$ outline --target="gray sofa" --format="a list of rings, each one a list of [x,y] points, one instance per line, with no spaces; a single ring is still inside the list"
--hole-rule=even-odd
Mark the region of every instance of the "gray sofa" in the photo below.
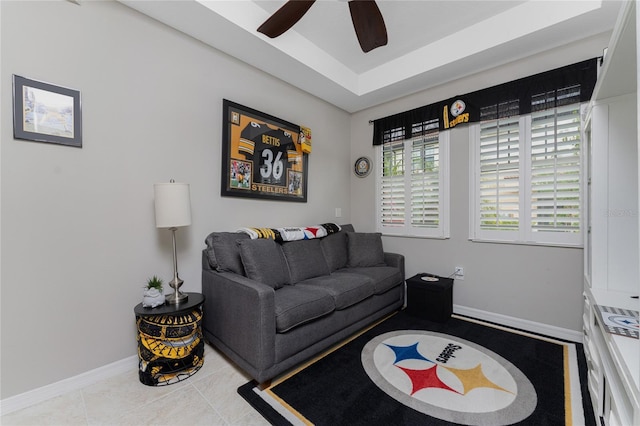
[[[404,259],[402,255],[383,252],[380,233],[356,233],[351,225],[343,225],[341,231],[322,238],[278,243],[269,239],[251,239],[245,233],[214,232],[205,239],[206,247],[203,251],[202,291],[205,297],[203,321],[203,333],[206,340],[224,353],[258,382],[262,383],[297,365],[375,321],[402,307],[404,300]]]

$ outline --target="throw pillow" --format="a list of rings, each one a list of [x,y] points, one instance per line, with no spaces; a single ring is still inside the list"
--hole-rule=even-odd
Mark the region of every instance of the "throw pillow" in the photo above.
[[[221,232],[213,232],[205,240],[207,247],[206,253],[210,266],[220,272],[225,271],[233,272],[244,276],[244,270],[237,241],[245,239],[250,239],[248,235],[243,233]]]
[[[320,240],[322,250],[331,272],[346,267],[348,258],[347,241],[347,232],[337,232],[339,233],[332,234]]]
[[[322,251],[320,240],[316,239],[310,240],[303,240],[287,242],[282,245],[282,249],[289,268],[291,282],[294,284],[309,278],[330,274],[330,270]]]
[[[287,269],[286,262],[282,252],[281,246],[272,240],[266,239],[249,239],[238,241],[242,262],[248,278],[268,285],[276,289],[280,288],[285,284],[289,284],[289,273]]]
[[[367,267],[384,265],[384,255],[381,238],[381,233],[367,233],[347,232],[348,246],[348,263],[349,267]]]

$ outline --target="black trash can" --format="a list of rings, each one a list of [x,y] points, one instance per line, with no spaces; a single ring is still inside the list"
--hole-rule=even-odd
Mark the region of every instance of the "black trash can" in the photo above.
[[[440,277],[432,274],[424,273],[420,273],[410,278],[406,281],[407,287],[407,304],[406,311],[408,314],[438,322],[446,322],[450,317],[453,311],[452,306],[452,291],[454,279],[450,278]]]

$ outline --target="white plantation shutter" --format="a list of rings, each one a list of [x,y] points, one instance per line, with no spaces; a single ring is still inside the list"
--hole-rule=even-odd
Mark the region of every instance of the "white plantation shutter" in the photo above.
[[[439,135],[436,121],[435,130],[422,137],[415,138],[412,142],[411,159],[411,222],[412,226],[438,228],[440,221],[440,179]]]
[[[567,104],[531,113],[531,174],[530,195],[531,199],[530,214],[531,223],[530,228],[532,233],[566,233],[579,234],[581,226],[581,127],[579,97],[581,88],[579,86],[539,95],[536,99],[544,98],[545,103],[558,104]]]
[[[381,189],[380,193],[381,199],[381,222],[386,226],[404,226],[405,220],[405,194],[404,171],[404,141],[384,144],[382,150],[382,168]]]
[[[381,171],[378,184],[379,210],[378,230],[393,235],[406,235],[444,238],[448,237],[448,223],[446,218],[448,205],[448,169],[446,165],[448,161],[448,132],[439,133],[437,119],[414,124],[412,132],[414,136],[407,139],[384,143],[381,150]]]
[[[499,230],[517,230],[519,226],[520,142],[519,117],[515,116],[481,123],[480,134],[479,219],[480,229]]]
[[[475,205],[477,233],[483,238],[490,239],[508,240],[514,238],[513,233],[519,232],[520,219],[521,167],[522,152],[520,147],[521,137],[519,110],[519,99],[483,107],[480,111],[481,122],[474,143],[476,163],[475,169],[476,189]]]
[[[531,114],[524,116],[510,115],[518,101],[512,101],[513,109],[508,106],[509,102],[481,108],[481,123],[472,127],[472,165],[474,169],[472,186],[474,190],[473,201],[474,211],[471,218],[472,239],[507,242],[570,246],[578,246],[582,243],[581,230],[581,123],[580,86],[573,86],[539,94],[531,97]]]

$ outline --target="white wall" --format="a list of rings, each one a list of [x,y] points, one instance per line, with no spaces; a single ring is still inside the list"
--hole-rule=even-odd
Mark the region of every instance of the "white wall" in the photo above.
[[[430,272],[445,276],[452,275],[455,266],[464,266],[465,280],[456,280],[454,287],[454,304],[465,307],[577,331],[581,330],[582,318],[583,256],[582,249],[575,249],[469,242],[469,126],[451,129],[451,239],[443,240],[392,237],[384,237],[385,250],[403,253],[406,258],[406,273],[408,277],[420,272]],[[541,54],[464,79],[353,114],[351,122],[351,161],[363,155],[376,158],[376,151],[372,146],[372,128],[369,121],[530,75],[598,56],[608,41],[608,33],[545,54]],[[352,203],[352,220],[357,230],[375,230],[375,175],[379,171],[375,171],[365,179],[351,177]]]
[[[170,231],[155,229],[153,211],[153,183],[173,180],[191,183],[193,225],[178,231],[179,267],[185,291],[200,291],[202,241],[213,230],[234,230],[241,226],[271,226],[304,225],[336,220],[342,223],[350,221],[349,188],[349,159],[350,115],[117,3],[84,1],[79,5],[64,1],[24,2],[2,2],[1,7],[1,151],[1,323],[2,399],[135,355],[136,349],[133,307],[141,301],[142,285],[154,273],[168,280],[173,275]],[[309,159],[308,203],[302,203],[220,198],[220,177],[223,97],[313,129],[314,150]],[[12,133],[12,73],[82,91],[83,149],[15,140]],[[342,219],[334,219],[334,207],[342,207]]]

